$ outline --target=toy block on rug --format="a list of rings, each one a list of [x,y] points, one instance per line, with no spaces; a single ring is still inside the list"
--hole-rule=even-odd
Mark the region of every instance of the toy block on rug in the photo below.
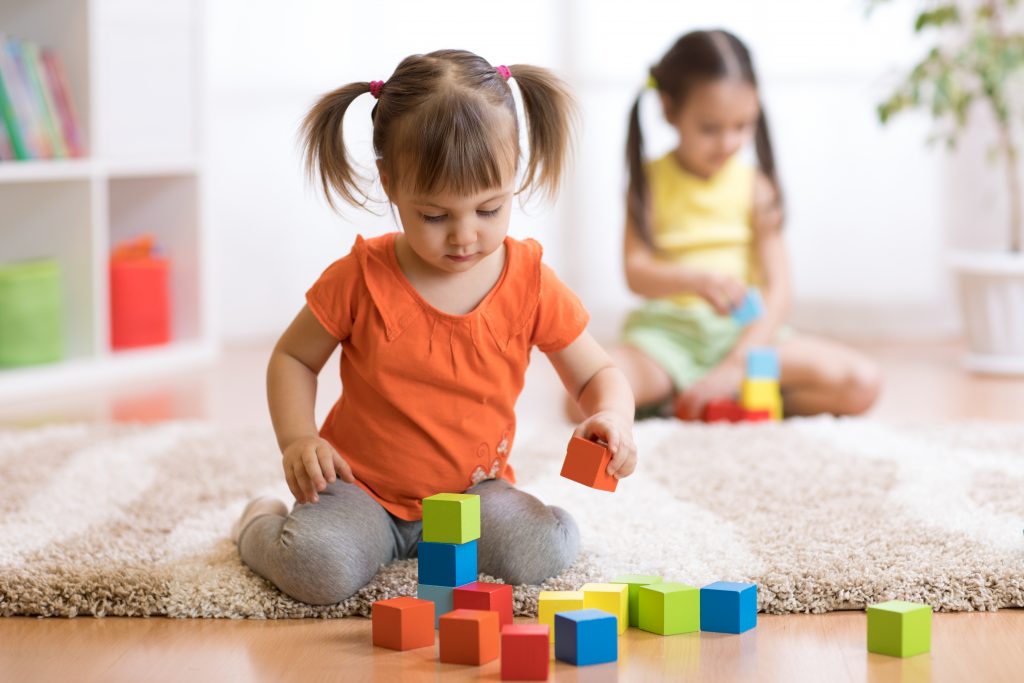
[[[541,591],[538,596],[538,623],[550,627],[550,639],[553,643],[555,636],[554,621],[555,613],[580,610],[584,608],[584,593],[580,591]]]
[[[742,302],[732,311],[731,315],[739,324],[744,326],[759,318],[763,313],[763,300],[759,290],[754,287],[749,287]]]
[[[547,624],[521,624],[519,625],[505,625],[501,631],[501,680],[547,680],[549,672],[551,629]]]
[[[665,582],[639,587],[639,629],[662,635],[671,635],[698,631],[701,627],[701,616],[700,592],[698,588],[681,583]]]
[[[624,584],[628,586],[628,601],[629,621],[628,626],[635,627],[639,625],[639,589],[643,586],[660,583],[662,582],[662,577],[650,575],[621,575],[611,580],[610,583],[615,584]]]
[[[769,410],[773,420],[781,420],[782,414],[782,400],[778,381],[773,379],[756,379],[746,378],[741,385],[741,404],[746,411]]]
[[[773,418],[772,411],[768,409],[763,409],[761,410],[745,410],[743,420],[745,422],[769,422],[774,421]]]
[[[464,609],[489,610],[498,613],[500,625],[505,626],[513,623],[513,589],[511,585],[486,582],[472,582],[453,589],[453,609]]]
[[[410,597],[399,597],[375,602],[371,608],[371,628],[373,645],[398,650],[407,650],[434,645],[434,602]]]
[[[475,665],[480,665],[498,658],[499,654],[500,640],[499,618],[497,612],[465,609],[457,609],[441,616],[439,626],[440,662]]]
[[[774,348],[768,347],[756,347],[750,349],[747,354],[746,363],[746,377],[749,379],[768,379],[779,380],[780,376],[778,353]]]
[[[756,585],[752,583],[728,582],[716,582],[700,588],[699,613],[700,627],[701,631],[738,634],[754,628],[756,624],[757,602]]]
[[[867,648],[869,652],[898,657],[909,657],[931,651],[931,628],[932,608],[928,605],[896,600],[867,606]]]
[[[702,416],[702,420],[707,423],[720,422],[739,422],[745,420],[745,412],[743,407],[735,400],[726,398],[709,401],[705,406]],[[686,418],[681,412],[681,405],[677,403],[676,416],[682,419]]]
[[[441,493],[423,499],[423,540],[429,542],[460,544],[480,538],[480,499],[478,495],[470,494]]]
[[[434,603],[434,628],[437,629],[439,620],[442,615],[451,611],[454,609],[453,600],[453,593],[454,587],[450,586],[438,586],[420,583],[417,586],[417,598],[424,600],[428,600]]]
[[[617,621],[617,630],[619,634],[624,633],[629,625],[629,586],[625,584],[605,583],[585,583],[581,589],[584,595],[584,608],[590,608],[602,610],[616,617]]]
[[[618,657],[618,637],[617,617],[599,609],[574,610],[555,614],[555,655],[557,659],[579,666],[604,663],[616,661]]]
[[[612,458],[610,451],[602,444],[580,437],[574,436],[570,442],[561,472],[561,476],[596,489],[612,492],[616,490],[618,480],[614,477],[607,474],[607,468]]]
[[[477,577],[477,540],[461,544],[431,543],[421,541],[418,546],[418,582],[424,584],[438,586],[460,586],[475,581]]]

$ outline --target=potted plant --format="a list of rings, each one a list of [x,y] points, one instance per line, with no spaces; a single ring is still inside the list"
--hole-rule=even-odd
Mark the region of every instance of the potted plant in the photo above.
[[[932,139],[944,142],[952,149],[967,126],[972,114],[985,107],[995,123],[994,158],[999,160],[1009,207],[1006,251],[955,250],[949,260],[958,277],[968,349],[965,366],[979,372],[1024,374],[1024,229],[1019,168],[1021,122],[1024,107],[1024,33],[1013,29],[1022,25],[1017,0],[981,0],[968,3],[942,0],[926,3],[916,17],[914,31],[933,33],[937,42],[877,109],[882,124],[904,110],[927,109],[938,126]],[[868,0],[872,9],[888,0]]]

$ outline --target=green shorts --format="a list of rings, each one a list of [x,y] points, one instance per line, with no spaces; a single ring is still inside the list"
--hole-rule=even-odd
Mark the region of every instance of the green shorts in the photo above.
[[[685,307],[663,300],[652,300],[628,315],[622,333],[623,342],[642,351],[667,372],[677,392],[685,390],[721,362],[736,344],[744,328],[730,316],[719,316],[710,306],[700,305]],[[791,330],[783,326],[778,332],[777,339],[781,340],[791,335]]]

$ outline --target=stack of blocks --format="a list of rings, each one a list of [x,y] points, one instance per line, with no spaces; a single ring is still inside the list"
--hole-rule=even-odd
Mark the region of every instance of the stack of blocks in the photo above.
[[[782,401],[779,383],[779,365],[778,356],[774,348],[752,348],[747,355],[747,372],[741,388],[741,405],[748,416],[760,415],[762,419],[766,417],[776,421],[782,419]]]

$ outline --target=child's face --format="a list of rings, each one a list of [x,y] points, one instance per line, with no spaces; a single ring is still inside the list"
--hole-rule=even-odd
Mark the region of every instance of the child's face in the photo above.
[[[712,176],[729,159],[753,139],[760,110],[756,90],[749,83],[731,79],[718,79],[695,85],[679,107],[664,95],[662,99],[666,119],[679,133],[680,141],[678,152],[687,170],[704,177]]]
[[[513,183],[509,182],[505,186],[486,190],[467,196],[443,192],[424,197],[414,195],[396,187],[390,197],[398,211],[408,244],[423,263],[439,271],[453,273],[468,271],[501,246],[508,231],[513,197]]]

